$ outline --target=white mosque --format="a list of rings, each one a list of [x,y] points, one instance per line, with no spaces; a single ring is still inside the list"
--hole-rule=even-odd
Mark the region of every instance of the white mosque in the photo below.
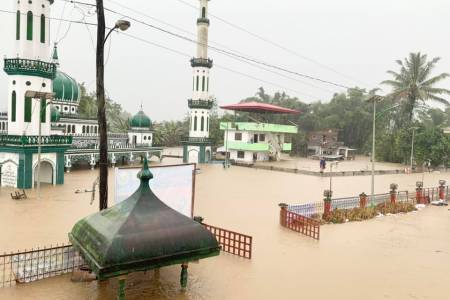
[[[98,159],[98,128],[97,119],[82,118],[78,113],[81,94],[79,85],[72,77],[60,70],[57,48],[51,50],[49,33],[50,29],[50,10],[53,0],[14,0],[17,10],[16,20],[15,51],[10,58],[4,58],[4,70],[8,76],[8,93],[4,99],[8,102],[8,111],[0,114],[0,185],[26,189],[35,186],[39,148],[41,153],[40,181],[49,184],[64,184],[64,171],[69,171],[73,164],[86,163],[95,169]],[[109,151],[109,160],[112,165],[144,156],[161,155],[161,148],[152,147],[153,139],[152,122],[142,109],[130,120],[130,131],[123,133],[108,133]],[[41,147],[39,147],[39,136],[41,136]]]

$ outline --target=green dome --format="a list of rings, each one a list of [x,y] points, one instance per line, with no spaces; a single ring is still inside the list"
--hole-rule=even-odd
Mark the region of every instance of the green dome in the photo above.
[[[54,123],[59,121],[60,119],[60,114],[59,110],[55,109],[57,108],[52,107],[51,110],[51,122],[53,122]]]
[[[73,78],[66,74],[58,70],[56,73],[56,77],[53,81],[53,91],[55,94],[55,101],[74,102],[79,103],[81,95],[80,88],[77,82]]]
[[[131,119],[130,124],[131,127],[142,128],[149,128],[152,126],[151,119],[141,110]]]

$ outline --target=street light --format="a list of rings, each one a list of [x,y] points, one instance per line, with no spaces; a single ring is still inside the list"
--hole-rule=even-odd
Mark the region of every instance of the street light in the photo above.
[[[99,175],[99,192],[100,196],[99,203],[99,209],[104,211],[108,206],[108,151],[107,128],[105,99],[104,76],[104,47],[107,40],[113,31],[118,29],[124,31],[128,29],[131,25],[130,21],[122,20],[118,20],[105,37],[105,28],[106,30],[103,0],[96,0],[97,14],[97,40],[96,63],[96,93],[98,108],[97,114],[99,127]]]
[[[41,101],[46,101],[47,99],[52,100],[54,97],[54,93],[43,92],[33,91],[27,91],[24,96],[34,99],[40,99],[39,102],[40,109],[38,125],[38,156],[37,171],[36,182],[37,180],[38,199],[40,199],[41,193],[40,189],[41,185],[40,178],[41,163],[42,141],[42,132],[41,134],[42,126],[42,117],[43,113],[46,113],[46,107],[52,103],[51,101],[45,103],[44,107],[42,106]],[[33,184],[34,186],[34,181]]]
[[[374,189],[375,185],[375,157],[376,131],[376,119],[385,113],[400,106],[400,104],[397,104],[393,106],[382,111],[377,115],[376,110],[376,104],[377,102],[381,102],[384,98],[383,96],[376,95],[372,95],[367,101],[369,102],[373,102],[373,130],[372,145],[371,162],[372,166],[371,175],[371,203],[373,203],[375,199],[375,193]]]

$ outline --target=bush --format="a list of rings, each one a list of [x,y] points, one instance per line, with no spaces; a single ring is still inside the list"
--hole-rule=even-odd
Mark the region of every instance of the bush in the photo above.
[[[384,214],[382,215],[391,214],[405,213],[417,210],[414,205],[409,203],[382,203],[374,207],[359,208],[347,209],[336,209],[331,212],[328,216],[323,215],[323,220],[329,223],[339,224],[347,222],[347,220],[351,222],[354,221],[361,221],[371,219],[375,217],[379,214]]]

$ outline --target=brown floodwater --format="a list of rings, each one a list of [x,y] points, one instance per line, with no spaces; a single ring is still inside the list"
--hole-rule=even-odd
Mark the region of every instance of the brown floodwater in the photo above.
[[[444,299],[448,296],[448,279],[450,275],[450,210],[440,207],[429,207],[416,213],[384,217],[364,222],[321,226],[321,241],[315,241],[278,226],[278,202],[301,203],[321,201],[323,190],[328,188],[330,178],[325,178],[235,167],[225,170],[219,165],[207,165],[202,167],[197,179],[195,214],[203,216],[206,223],[251,235],[254,239],[253,260],[246,260],[225,253],[189,266],[189,285],[185,292],[179,288],[179,266],[164,268],[158,274],[152,271],[128,276],[126,292],[127,299],[296,299],[304,298],[315,299]],[[29,199],[20,201],[10,200],[9,189],[0,189],[0,224],[3,228],[0,238],[0,252],[67,242],[67,234],[77,220],[97,210],[99,201],[90,206],[90,194],[74,194],[75,189],[89,188],[97,175],[98,171],[82,170],[66,174],[66,185],[58,187],[44,186],[40,201],[32,191]],[[70,274],[0,290],[0,299],[116,299],[117,280],[100,284],[96,282],[84,283],[70,282]],[[357,195],[362,192],[370,193],[370,176],[333,178],[333,188],[336,197]],[[422,174],[406,175],[384,175],[376,177],[376,192],[388,192],[390,183],[398,183],[400,190],[414,191],[416,181],[422,179]],[[436,186],[439,179],[450,180],[450,173],[426,173],[425,186]],[[113,187],[113,176],[109,185]],[[110,198],[115,197],[111,189]]]

